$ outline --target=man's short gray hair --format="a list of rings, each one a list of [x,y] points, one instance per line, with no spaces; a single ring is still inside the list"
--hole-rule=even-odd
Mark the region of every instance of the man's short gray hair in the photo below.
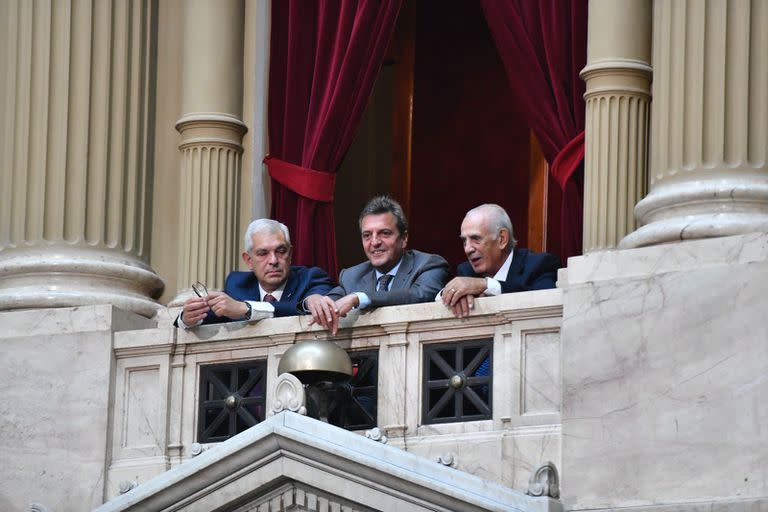
[[[252,221],[249,225],[245,233],[244,240],[244,244],[246,252],[251,252],[253,248],[253,235],[258,233],[261,234],[275,234],[282,233],[288,245],[291,246],[289,230],[285,225],[275,220],[262,218]]]
[[[393,199],[387,196],[376,196],[367,203],[361,212],[359,218],[359,224],[362,229],[362,221],[365,216],[372,215],[377,215],[387,213],[392,213],[395,218],[396,225],[401,235],[407,234],[407,220],[400,204]]]
[[[498,238],[501,229],[506,229],[510,237],[510,249],[517,245],[517,241],[514,237],[513,226],[509,216],[504,208],[496,204],[483,204],[468,211],[465,217],[475,214],[485,215],[488,220],[490,229],[494,240]]]

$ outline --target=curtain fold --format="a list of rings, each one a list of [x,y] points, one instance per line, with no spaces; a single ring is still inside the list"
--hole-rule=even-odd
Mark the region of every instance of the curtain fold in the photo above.
[[[288,226],[292,235],[295,264],[320,266],[335,276],[338,272],[335,250],[335,228],[333,214],[333,176],[322,176],[328,173],[335,173],[351,143],[371,93],[393,31],[402,0],[280,0],[272,3],[268,120],[270,155],[264,160],[272,177],[272,217]]]
[[[486,19],[507,74],[512,92],[526,121],[537,137],[545,157],[550,164],[550,172],[563,191],[561,229],[561,256],[564,265],[566,257],[581,254],[583,213],[582,208],[583,187],[582,183],[584,142],[583,138],[585,107],[583,96],[586,86],[578,76],[586,61],[587,14],[588,0],[481,0]]]

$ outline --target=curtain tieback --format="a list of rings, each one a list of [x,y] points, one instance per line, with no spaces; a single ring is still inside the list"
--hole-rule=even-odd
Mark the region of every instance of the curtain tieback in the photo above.
[[[323,172],[295,165],[268,155],[262,160],[267,166],[270,177],[290,190],[304,197],[323,202],[333,202],[336,177],[336,173]]]
[[[565,190],[566,184],[577,167],[584,157],[585,149],[584,140],[585,132],[581,131],[578,135],[571,140],[556,156],[552,163],[551,170],[551,174],[558,182],[562,190]]]

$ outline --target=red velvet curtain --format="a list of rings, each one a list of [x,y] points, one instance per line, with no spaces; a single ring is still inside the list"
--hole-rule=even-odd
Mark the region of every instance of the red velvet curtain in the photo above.
[[[582,219],[584,131],[585,104],[583,98],[585,86],[579,75],[586,62],[587,15],[588,0],[481,0],[486,19],[506,70],[512,91],[527,122],[538,138],[545,157],[551,165],[550,172],[563,190],[561,230],[563,265],[568,256],[580,254],[582,249]]]
[[[333,196],[335,173],[351,143],[369,98],[395,25],[402,0],[280,0],[272,2],[268,121],[270,155],[265,159],[272,181],[272,217],[286,224],[291,231],[295,264],[319,266],[337,275],[333,211]]]

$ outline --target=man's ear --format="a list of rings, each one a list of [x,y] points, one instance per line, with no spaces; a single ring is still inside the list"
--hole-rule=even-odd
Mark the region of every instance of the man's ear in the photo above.
[[[402,237],[402,246],[404,249],[407,245],[408,236],[408,232],[405,232]]]
[[[250,270],[253,270],[253,268],[250,254],[246,251],[245,250],[242,254],[242,258]]]
[[[509,245],[510,240],[509,231],[503,228],[501,229],[500,229],[498,238],[499,244],[502,250],[505,250],[508,245]]]

